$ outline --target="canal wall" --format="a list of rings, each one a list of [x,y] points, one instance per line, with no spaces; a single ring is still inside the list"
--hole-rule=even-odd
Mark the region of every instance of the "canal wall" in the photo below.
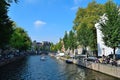
[[[93,70],[104,73],[105,74],[107,74],[115,77],[120,78],[120,67],[113,66],[108,64],[103,64],[97,63],[86,61],[82,62],[84,61],[79,61],[77,64],[79,65]]]
[[[9,59],[6,59],[0,62],[0,67],[4,66],[15,61],[23,59],[25,56],[23,55]]]
[[[120,78],[120,67],[113,66],[109,64],[102,64],[88,61],[84,60],[78,60],[74,59],[73,62],[74,64],[82,66],[86,68],[94,70],[105,74],[119,78]],[[64,60],[64,61],[68,59],[64,57],[60,57],[59,59]],[[53,55],[49,55],[54,57],[56,56]]]

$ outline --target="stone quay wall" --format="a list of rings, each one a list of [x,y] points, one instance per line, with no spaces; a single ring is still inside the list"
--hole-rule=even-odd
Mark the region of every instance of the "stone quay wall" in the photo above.
[[[9,59],[7,59],[5,60],[0,62],[0,67],[1,67],[8,64],[13,62],[24,58],[26,56],[22,55],[20,56]]]
[[[97,63],[89,61],[81,60],[74,59],[73,62],[74,64],[82,66],[86,68],[94,70],[105,74],[119,78],[120,78],[120,65],[119,67],[113,66],[109,64],[105,64]],[[65,61],[66,60],[68,59],[64,57],[60,57],[60,59]],[[56,56],[52,55],[53,56],[55,57]],[[51,56],[51,55],[50,54],[50,56]]]
[[[93,70],[104,73],[105,74],[107,74],[115,77],[120,78],[120,67],[113,66],[108,64],[103,64],[97,63],[86,61],[82,62],[84,61],[79,61],[77,64],[79,65]]]

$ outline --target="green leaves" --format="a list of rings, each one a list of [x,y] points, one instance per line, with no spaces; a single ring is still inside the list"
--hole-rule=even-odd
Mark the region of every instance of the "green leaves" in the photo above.
[[[94,26],[96,22],[98,22],[100,16],[102,16],[105,10],[104,9],[104,5],[96,3],[94,0],[93,2],[89,3],[87,7],[85,8],[79,8],[78,13],[77,11],[76,17],[74,21],[74,25],[73,28],[77,33],[77,38],[79,42],[79,44],[83,46],[84,47],[88,47],[88,45],[91,49],[92,50],[97,50],[97,45],[96,34],[96,30]]]
[[[74,31],[71,30],[69,33],[65,32],[65,34],[63,38],[64,45],[66,50],[68,49],[68,48],[73,50],[73,49],[77,48],[77,36],[76,36]]]
[[[66,51],[69,47],[69,36],[66,30],[65,32],[65,36],[64,34],[63,40],[65,48]]]
[[[10,45],[14,48],[21,50],[26,50],[30,48],[31,46],[31,41],[28,35],[24,30],[24,29],[17,27],[16,27],[13,34],[12,35],[10,42]]]
[[[69,48],[73,50],[77,48],[77,42],[76,44],[77,40],[76,39],[77,37],[73,31],[71,30],[68,35],[69,47]]]
[[[86,31],[87,25],[84,23],[81,24],[81,28],[79,28],[79,30],[77,31],[77,37],[80,45],[87,46],[88,45],[88,42],[86,41],[87,39],[86,39],[87,37],[86,36],[87,35],[87,31]],[[83,36],[83,35],[85,35]],[[87,43],[86,43],[87,42]]]
[[[11,26],[13,26],[12,22],[13,23],[13,21],[11,21],[8,15],[7,14],[8,10],[8,6],[6,2],[4,1],[6,0],[0,0],[0,48],[5,49],[3,48],[7,48],[5,47],[9,45],[9,41],[11,37],[11,35],[13,32],[13,27]]]
[[[107,18],[107,19],[104,23],[104,21],[100,24],[101,26],[101,30],[104,36],[103,35],[103,40],[105,43],[105,45],[114,49],[117,48],[120,43],[120,20],[119,9],[115,3],[114,3],[110,0],[105,4],[105,15]]]
[[[61,40],[60,38],[60,41],[56,44],[51,44],[50,49],[52,51],[53,51],[57,52],[58,50],[62,51],[61,50],[63,46],[62,38]]]
[[[7,14],[8,10],[8,9],[10,5],[10,3],[14,2],[13,1],[17,3],[19,1],[17,0],[0,0],[0,48],[4,49],[5,48],[7,47],[5,46],[10,46],[17,49],[24,50],[29,49],[27,48],[31,47],[31,41],[28,35],[24,30],[24,29],[16,27],[16,26],[13,22],[13,20],[12,22]]]

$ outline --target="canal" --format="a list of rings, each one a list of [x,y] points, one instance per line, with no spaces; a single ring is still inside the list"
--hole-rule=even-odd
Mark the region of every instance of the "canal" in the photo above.
[[[120,79],[115,78],[101,73],[97,72],[87,69],[77,66],[73,64],[67,64],[63,61],[61,60],[57,60],[54,58],[52,58],[48,56],[46,56],[46,60],[44,61],[40,60],[40,56],[38,55],[34,56],[29,56],[24,59],[20,61],[17,61],[15,62],[0,68],[0,80],[120,80]]]

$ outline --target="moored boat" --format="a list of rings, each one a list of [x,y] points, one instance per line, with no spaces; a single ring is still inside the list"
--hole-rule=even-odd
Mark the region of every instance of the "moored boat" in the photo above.
[[[72,59],[68,59],[67,58],[66,63],[73,63],[73,60]]]

